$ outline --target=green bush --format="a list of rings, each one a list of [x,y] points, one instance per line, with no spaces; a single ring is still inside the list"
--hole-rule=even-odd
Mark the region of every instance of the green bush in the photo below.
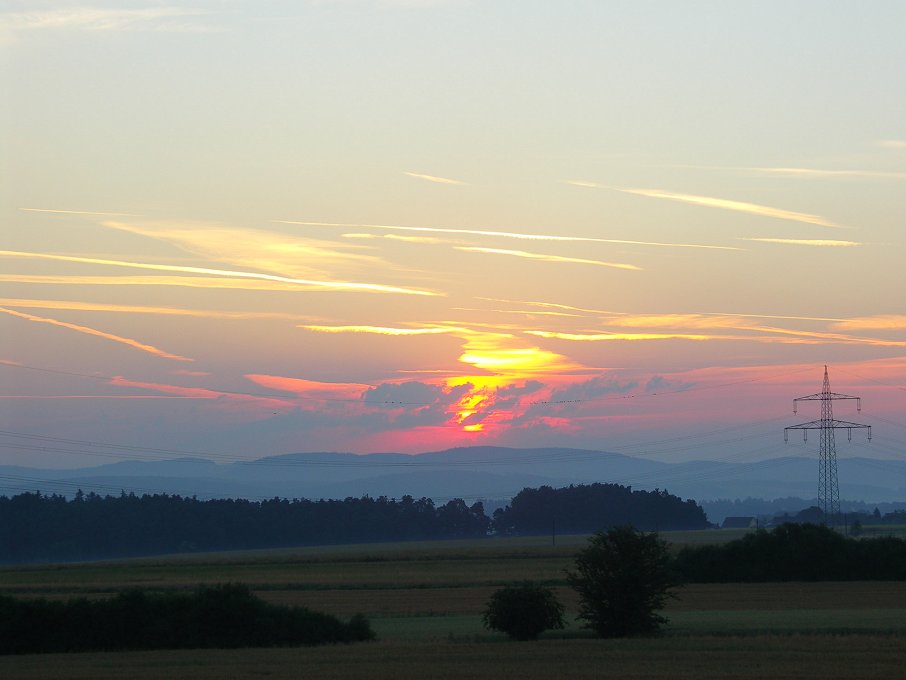
[[[656,633],[667,620],[658,613],[673,595],[672,589],[679,585],[672,570],[667,544],[654,533],[643,533],[630,526],[624,526],[597,533],[590,538],[588,547],[579,552],[576,559],[576,572],[568,572],[567,576],[571,586],[578,592],[580,600],[580,618],[586,620],[586,625],[602,637],[624,637]]]
[[[485,627],[491,630],[498,630],[517,640],[534,640],[545,630],[563,628],[563,607],[550,589],[529,582],[525,582],[519,585],[508,587],[498,590],[493,594],[482,617]]]
[[[0,597],[0,654],[11,654],[135,649],[268,647],[275,646],[311,645],[374,639],[374,634],[367,620],[359,614],[346,624],[335,617],[303,608],[272,605],[254,596],[245,585],[226,584],[210,587],[202,587],[192,593],[149,593],[137,589],[125,591],[108,600],[90,601],[84,598],[73,599],[66,602]]]

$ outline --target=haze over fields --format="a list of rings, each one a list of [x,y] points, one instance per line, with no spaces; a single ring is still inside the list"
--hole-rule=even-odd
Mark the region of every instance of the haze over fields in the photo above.
[[[746,467],[771,458],[803,457],[814,466],[816,441],[783,443],[782,427],[819,417],[817,412],[791,413],[792,398],[818,392],[826,364],[834,391],[862,396],[862,414],[843,401],[836,416],[873,425],[873,441],[837,436],[840,459],[906,460],[906,314],[903,303],[906,196],[906,7],[903,3],[588,1],[369,0],[101,2],[11,2],[0,13],[0,221],[0,465],[73,469],[123,461],[201,458],[224,464],[303,452],[418,453],[473,446],[572,448],[618,453],[651,464],[706,461]],[[7,470],[0,493],[29,488],[29,472]],[[543,478],[558,460],[539,457],[538,465],[519,465],[520,476]],[[480,485],[463,477],[459,495],[478,494]],[[651,484],[679,492],[668,476]]]

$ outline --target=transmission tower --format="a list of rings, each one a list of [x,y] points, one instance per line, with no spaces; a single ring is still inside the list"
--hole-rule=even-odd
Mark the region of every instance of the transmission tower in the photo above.
[[[861,412],[861,398],[853,396],[831,392],[827,367],[825,365],[822,392],[794,399],[793,413],[798,413],[798,403],[802,401],[821,401],[821,420],[815,420],[784,428],[784,441],[788,441],[789,430],[803,430],[803,441],[807,441],[808,430],[820,430],[819,453],[818,502],[823,511],[825,523],[840,516],[837,464],[835,445],[835,429],[846,429],[849,442],[852,438],[852,430],[857,428],[868,429],[867,436],[871,441],[871,426],[867,425],[834,419],[832,409],[832,401],[837,400],[856,400],[857,411]]]

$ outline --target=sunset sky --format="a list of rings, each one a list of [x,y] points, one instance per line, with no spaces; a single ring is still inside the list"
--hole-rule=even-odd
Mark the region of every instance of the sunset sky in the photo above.
[[[72,468],[120,459],[206,454],[218,463],[300,451],[420,452],[472,445],[580,447],[667,459],[753,460],[779,455],[813,455],[814,442],[783,444],[783,427],[819,416],[805,410],[792,415],[792,398],[820,391],[825,363],[835,391],[862,396],[862,414],[843,401],[837,417],[873,425],[874,442],[842,443],[839,455],[906,456],[906,3],[798,1],[306,0],[270,2],[200,0],[196,2],[5,2],[0,17],[0,430],[0,463]]]

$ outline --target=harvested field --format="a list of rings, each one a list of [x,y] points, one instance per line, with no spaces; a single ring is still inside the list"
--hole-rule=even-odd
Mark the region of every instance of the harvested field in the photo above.
[[[139,680],[163,678],[201,680],[220,678],[317,678],[326,680],[456,678],[598,678],[602,677],[695,679],[801,678],[832,679],[900,677],[906,648],[906,636],[849,635],[843,638],[831,635],[754,635],[743,637],[714,637],[708,636],[619,641],[582,640],[544,640],[534,643],[490,642],[378,642],[352,646],[282,649],[202,650],[34,656],[0,658],[0,676],[22,680],[119,680],[127,667],[130,679]]]
[[[307,607],[346,618],[360,612],[369,617],[380,639],[377,643],[321,648],[181,651],[0,657],[0,678],[120,678],[125,666],[135,678],[313,677],[326,678],[490,677],[600,677],[602,667],[621,677],[730,678],[897,677],[906,647],[906,582],[695,584],[682,588],[665,612],[672,622],[661,639],[611,641],[593,640],[574,618],[578,603],[563,574],[586,537],[562,537],[554,547],[548,538],[350,546],[166,557],[79,564],[0,568],[0,593],[28,597],[107,597],[121,589],[138,586],[158,590],[187,589],[203,583],[243,582],[268,602]],[[537,643],[513,643],[482,628],[480,616],[496,587],[530,578],[551,585],[567,610],[568,628],[548,633]],[[729,540],[724,532],[682,532],[684,544]]]

